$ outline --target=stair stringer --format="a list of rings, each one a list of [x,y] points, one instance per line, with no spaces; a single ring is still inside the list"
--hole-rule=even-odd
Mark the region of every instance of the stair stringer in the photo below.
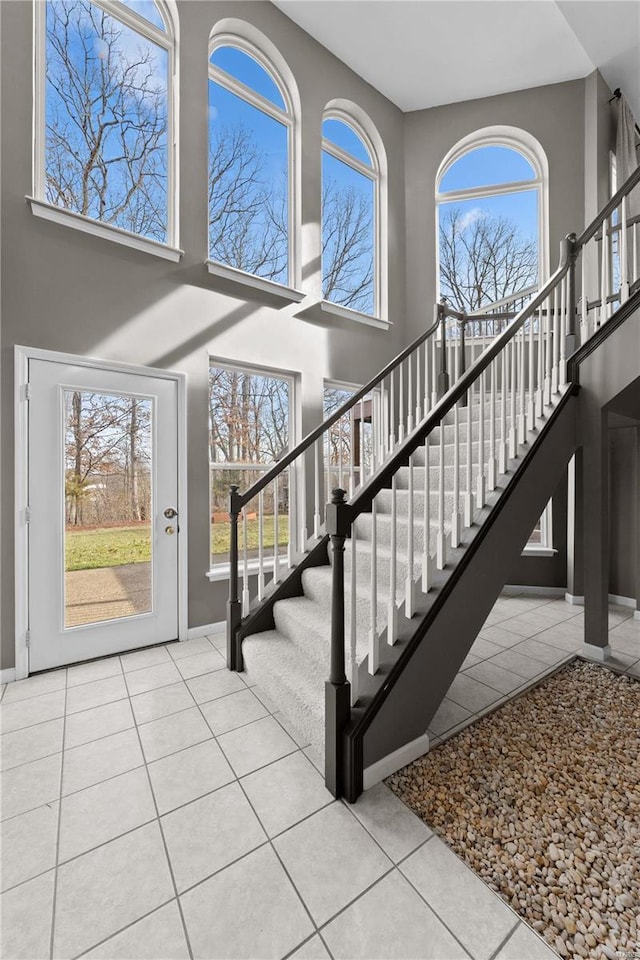
[[[404,622],[412,635],[403,632],[400,645],[388,649],[396,654],[394,663],[381,664],[383,676],[377,675],[377,689],[352,709],[352,720],[345,734],[347,762],[357,780],[361,771],[424,735],[431,721],[505,583],[540,514],[559,482],[568,462],[576,449],[576,417],[577,401],[574,389],[569,388],[539,433],[531,435],[529,448],[494,499],[494,505],[484,509],[481,525],[472,529],[459,550],[453,551],[451,569],[442,571],[435,584],[435,590],[424,597],[413,620]]]

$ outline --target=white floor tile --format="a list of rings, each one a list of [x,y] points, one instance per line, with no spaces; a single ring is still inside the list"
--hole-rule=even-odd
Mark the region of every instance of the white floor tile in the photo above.
[[[280,863],[270,847],[265,845],[210,879],[192,889],[181,898],[187,928],[195,960],[227,960],[283,957],[314,932],[314,928]]]
[[[488,960],[515,925],[516,919],[511,911],[439,838],[435,837],[415,852],[399,867],[439,917],[462,943],[476,960]]]
[[[237,776],[240,777],[298,749],[295,743],[273,717],[266,717],[222,735],[218,740]]]
[[[545,670],[545,665],[540,662],[513,649],[504,651],[492,658],[491,662],[496,664],[513,673],[517,674],[525,680],[531,679],[537,676]]]
[[[224,631],[222,631],[217,633],[208,635],[207,640],[217,649],[221,651],[226,657],[226,635]]]
[[[177,902],[173,901],[133,924],[82,956],[85,960],[139,960],[188,960],[189,952],[185,937],[184,929]]]
[[[291,955],[291,960],[330,960],[330,956],[319,935],[315,935]]]
[[[58,867],[54,958],[63,958],[77,956],[174,897],[174,892],[159,827],[155,821]]]
[[[162,827],[179,893],[183,891],[248,853],[266,841],[267,837],[245,796],[237,783],[233,782],[164,816],[162,820]]]
[[[143,757],[135,729],[130,729],[65,751],[62,790],[63,796],[67,795],[128,771],[143,764]]]
[[[0,830],[2,857],[1,882],[3,891],[47,871],[55,866],[58,825],[58,802],[41,805],[33,810],[2,822]]]
[[[268,710],[254,694],[251,690],[245,689],[218,699],[202,704],[201,710],[214,734],[217,736],[268,715]]]
[[[503,694],[508,694],[520,687],[523,681],[521,676],[505,669],[492,659],[479,662],[466,671],[466,675]],[[545,665],[538,661],[538,672],[545,670]]]
[[[187,681],[187,685],[197,703],[203,703],[238,691],[247,689],[246,685],[237,673],[226,670],[220,670],[215,672],[196,677]]]
[[[226,669],[226,662],[218,652],[210,646],[209,651],[197,654],[193,656],[183,658],[177,661],[177,666],[180,673],[184,679],[188,679],[219,670]]]
[[[144,649],[121,655],[120,659],[122,664],[122,668],[125,673],[151,667],[160,664],[172,661],[167,649],[163,646],[155,646],[147,649]]]
[[[68,689],[67,694],[67,714],[72,714],[125,698],[128,696],[124,678],[121,674],[112,677],[87,683]]]
[[[261,769],[243,778],[242,785],[270,837],[274,836],[313,813],[332,802],[334,798],[326,788],[323,779],[303,753],[296,752]]]
[[[210,738],[212,735],[210,730],[197,707],[193,706],[188,710],[155,720],[139,726],[139,733],[147,763]]]
[[[0,779],[0,802],[1,818],[4,820],[58,799],[60,794],[60,773],[62,754],[56,754],[5,771]]]
[[[137,723],[141,724],[182,711],[194,705],[194,700],[183,681],[165,687],[161,687],[151,691],[132,697],[131,702]]]
[[[59,862],[64,862],[127,832],[155,818],[156,812],[146,770],[141,767],[63,798],[61,812],[59,850]]]
[[[520,922],[512,935],[496,956],[494,960],[557,960],[558,955],[532,930],[525,923]]]
[[[33,676],[8,684],[3,699],[4,704],[15,702],[64,689],[66,684],[66,670],[60,670]]]
[[[166,646],[167,651],[173,660],[177,661],[181,659],[203,653],[209,653],[212,649],[212,645],[206,637],[201,637],[195,639],[171,643]]]
[[[503,648],[508,648],[521,642],[523,638],[521,635],[508,629],[508,622],[503,622],[498,625],[487,627],[483,627],[479,635],[479,637]]]
[[[413,957],[422,960],[465,960],[466,952],[406,880],[395,871],[381,880],[334,920],[322,932],[335,960],[372,960],[406,960]],[[397,922],[389,922],[393,916]]]
[[[132,728],[135,724],[129,700],[122,699],[67,716],[65,727],[65,750]]]
[[[273,841],[275,847],[295,885],[317,924],[323,924],[378,879],[393,865],[355,818],[340,804],[332,804],[285,832]]]
[[[7,733],[63,716],[65,708],[65,690],[59,690],[52,693],[21,701],[5,703],[5,697],[0,706],[0,730],[3,734]]]
[[[12,732],[2,734],[0,741],[0,769],[5,770],[15,766],[51,755],[62,750],[63,719],[60,718]]]
[[[396,863],[408,855],[431,836],[432,832],[422,820],[418,817],[383,783],[379,783],[361,795],[356,804],[349,805],[348,809],[357,818],[380,845],[388,856]]]
[[[149,764],[149,772],[160,815],[212,791],[234,779],[233,772],[215,741],[209,740]]]
[[[112,676],[118,676],[122,674],[122,669],[119,657],[114,656],[108,658],[89,662],[70,667],[67,672],[67,686],[71,687],[94,681],[108,678]]]
[[[167,662],[140,669],[136,669],[126,675],[126,683],[131,697],[154,689],[172,684],[180,680],[181,678],[175,664],[167,655]]]
[[[472,716],[471,712],[458,704],[447,698],[445,698],[432,719],[429,725],[430,730],[437,735],[441,735],[450,729]]]
[[[500,693],[494,689],[472,678],[468,671],[464,674],[458,674],[454,679],[447,693],[447,698],[473,713],[477,713],[485,709],[492,703],[499,699]]]
[[[554,649],[547,643],[532,638],[525,641],[513,648],[514,652],[523,654],[546,665],[553,665],[562,659],[567,655],[566,651],[562,649]]]
[[[54,887],[54,870],[17,887],[3,894],[0,898],[0,909],[2,920],[0,927],[0,955],[6,960],[38,960],[49,957]]]

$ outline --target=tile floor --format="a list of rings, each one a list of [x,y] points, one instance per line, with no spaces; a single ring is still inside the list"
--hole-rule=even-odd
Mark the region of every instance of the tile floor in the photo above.
[[[57,958],[277,958],[378,957],[492,960],[550,960],[556,955],[381,783],[352,806],[334,800],[324,787],[313,752],[300,742],[288,723],[244,677],[226,672],[219,636],[159,647],[39,675],[4,687],[0,704],[2,726],[1,829],[2,844],[1,953],[5,960]],[[433,742],[444,739],[574,655],[582,640],[582,611],[559,600],[521,596],[500,598],[431,726]],[[640,624],[627,608],[611,608],[613,666],[640,677]]]

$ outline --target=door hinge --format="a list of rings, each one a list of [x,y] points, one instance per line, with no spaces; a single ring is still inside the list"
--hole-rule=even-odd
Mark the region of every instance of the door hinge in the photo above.
[[[29,629],[27,629],[25,633],[26,644],[27,648],[30,648],[31,644],[31,633]]]
[[[28,507],[25,507],[25,523],[28,523],[27,524],[31,522],[31,510],[30,506],[26,506]]]
[[[25,399],[29,402],[32,398],[32,389],[31,384],[32,383],[28,382],[25,385]]]

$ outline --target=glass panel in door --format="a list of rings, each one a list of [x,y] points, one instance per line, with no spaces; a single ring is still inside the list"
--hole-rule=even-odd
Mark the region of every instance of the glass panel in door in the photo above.
[[[65,388],[63,392],[64,414],[64,629],[149,613],[153,610],[152,583],[152,543],[153,410],[151,398]]]

